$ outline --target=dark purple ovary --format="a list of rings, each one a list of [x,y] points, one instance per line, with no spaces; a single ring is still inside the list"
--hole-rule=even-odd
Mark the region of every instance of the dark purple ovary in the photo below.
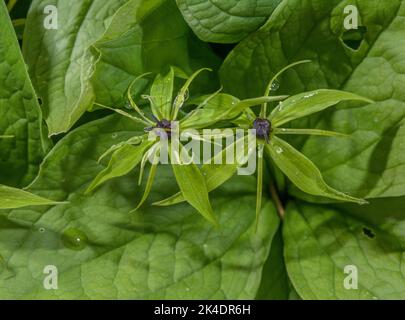
[[[155,127],[151,127],[145,128],[145,131],[150,131],[154,129],[163,129],[161,130],[156,130],[156,133],[160,138],[165,139],[170,139],[171,137],[171,129],[172,129],[170,120],[163,119],[157,121]]]
[[[256,131],[256,136],[257,138],[265,140],[266,142],[270,142],[269,141],[271,130],[271,124],[269,120],[260,118],[256,118],[254,122],[253,123],[253,129],[257,130]]]

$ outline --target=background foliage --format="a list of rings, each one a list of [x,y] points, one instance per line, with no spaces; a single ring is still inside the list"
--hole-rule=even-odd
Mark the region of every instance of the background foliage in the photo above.
[[[26,18],[24,34],[18,25],[14,34],[4,1],[0,5],[0,133],[14,135],[17,139],[0,141],[0,183],[22,187],[44,197],[70,203],[57,206],[2,210],[0,214],[0,298],[118,298],[239,299],[405,299],[405,89],[405,1],[350,0],[218,1],[180,0],[82,0],[33,0],[19,1],[10,13],[11,20]],[[350,135],[349,139],[317,137],[293,138],[288,140],[319,167],[328,184],[351,195],[367,198],[370,204],[363,206],[337,203],[303,194],[270,167],[267,171],[278,177],[276,186],[285,206],[285,220],[280,222],[267,187],[258,232],[254,232],[255,177],[235,177],[211,196],[221,227],[217,229],[208,224],[187,203],[159,209],[150,203],[170,196],[175,187],[171,170],[159,168],[150,200],[134,214],[129,214],[142,193],[134,174],[110,181],[89,196],[83,194],[93,178],[106,165],[96,163],[99,156],[117,141],[128,138],[143,129],[122,118],[94,108],[94,101],[119,108],[126,105],[125,93],[130,81],[144,72],[159,72],[170,64],[190,74],[199,67],[211,67],[216,72],[197,81],[189,91],[194,94],[208,93],[222,85],[225,91],[241,99],[263,95],[265,87],[274,74],[288,64],[302,59],[311,59],[312,63],[293,68],[280,78],[277,94],[294,94],[307,90],[326,88],[345,90],[373,99],[376,103],[359,107],[348,102],[305,120],[295,121],[294,126],[333,130]],[[353,3],[359,8],[362,32],[354,43],[346,40],[343,9]],[[43,267],[55,264],[59,270],[59,290],[43,289]],[[356,265],[359,271],[359,290],[346,290],[343,285],[345,265]],[[48,3],[58,7],[58,30],[43,29],[43,9]],[[140,92],[147,86],[145,82],[136,89]]]

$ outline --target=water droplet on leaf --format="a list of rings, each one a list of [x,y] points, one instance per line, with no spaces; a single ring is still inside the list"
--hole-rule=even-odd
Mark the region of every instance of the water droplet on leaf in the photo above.
[[[129,110],[132,110],[132,107],[129,101],[126,103],[125,103],[124,107]]]
[[[313,92],[304,96],[304,99],[307,99],[312,97],[316,95],[318,93]]]
[[[184,94],[184,101],[187,101],[189,97],[189,91],[187,88]]]
[[[272,83],[271,87],[271,91],[275,91],[279,89],[280,85],[280,83],[276,80]]]
[[[69,228],[64,231],[61,237],[62,242],[65,247],[74,250],[78,250],[78,251],[82,250],[86,247],[88,240],[87,235],[82,231],[75,228]]]
[[[39,233],[45,233],[46,231],[46,229],[42,227],[41,227],[38,229]]]
[[[283,153],[283,149],[280,147],[276,147],[275,149],[277,154],[279,154]]]
[[[117,138],[118,135],[116,134],[118,133],[114,133],[110,136],[114,139]]]

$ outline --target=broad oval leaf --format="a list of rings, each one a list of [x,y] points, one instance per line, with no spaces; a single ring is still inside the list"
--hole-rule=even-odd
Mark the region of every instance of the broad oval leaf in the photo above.
[[[352,93],[335,90],[328,90],[324,89],[301,93],[287,99],[279,104],[270,115],[269,119],[275,127],[279,126],[296,119],[311,115],[311,114],[322,111],[343,101],[356,100],[370,103],[374,102],[371,100]]]
[[[50,143],[43,135],[42,118],[40,107],[29,77],[12,24],[3,0],[0,6],[0,28],[1,32],[0,41],[0,135],[13,136],[9,139],[0,139],[0,182],[12,186],[23,187],[30,183],[36,176],[40,164],[47,151]]]
[[[363,218],[370,210],[365,211],[361,218],[355,218],[341,210],[332,209],[324,206],[298,202],[288,204],[283,226],[284,246],[284,256],[289,276],[300,296],[304,299],[318,300],[335,299],[348,300],[371,299],[405,299],[404,257],[405,233],[405,222],[403,216],[384,224],[376,225],[365,222]],[[353,284],[357,284],[357,289],[351,289]],[[384,214],[390,214],[386,210]],[[356,281],[354,278],[356,272]]]
[[[187,78],[193,71],[202,67],[218,68],[220,61],[207,44],[197,39],[185,22],[174,1],[170,0],[130,0],[119,9],[113,18],[109,27],[103,37],[94,44],[94,54],[98,60],[95,72],[91,82],[94,88],[98,102],[111,106],[118,104],[122,105],[126,103],[125,94],[132,80],[145,72],[166,73],[169,65],[174,67],[176,75],[180,75],[179,69],[184,71],[183,77]],[[197,88],[205,92],[210,92],[204,90],[213,90],[218,84],[218,80],[215,74],[204,74]],[[146,81],[140,81],[133,91],[135,95],[143,93],[147,83]]]
[[[91,105],[95,98],[93,89],[90,83],[96,61],[90,50],[91,45],[99,39],[105,31],[117,9],[121,7],[127,0],[112,0],[107,2],[103,0],[82,1],[56,0],[33,0],[27,17],[23,45],[23,51],[35,89],[42,100],[45,113],[45,119],[47,123],[50,135],[56,134],[68,131],[72,126]],[[57,17],[49,15],[47,20],[43,10],[47,5],[57,10]],[[43,27],[46,22],[51,25],[47,28]]]
[[[215,0],[211,1],[199,0],[176,0],[177,3],[185,19],[196,34],[203,40],[208,42],[229,43],[238,42],[250,33],[258,28],[263,24],[280,2],[282,0],[233,0],[221,1]]]
[[[275,163],[281,170],[299,189],[310,194],[334,199],[342,201],[355,202],[361,204],[367,203],[367,201],[349,196],[342,192],[336,190],[326,184],[318,168],[304,155],[292,147],[291,145],[275,136],[272,136],[270,140],[270,144],[266,145],[266,149]]]

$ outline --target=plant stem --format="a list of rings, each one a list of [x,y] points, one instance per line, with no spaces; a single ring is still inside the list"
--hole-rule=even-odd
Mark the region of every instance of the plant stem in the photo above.
[[[25,25],[26,19],[14,19],[16,20],[12,20],[13,26],[16,27]]]
[[[7,5],[8,12],[12,12],[11,11],[14,7],[18,0],[10,0]]]
[[[273,200],[276,206],[277,211],[281,220],[283,220],[285,215],[285,210],[283,205],[281,201],[274,183],[272,181],[270,184],[270,193]]]

